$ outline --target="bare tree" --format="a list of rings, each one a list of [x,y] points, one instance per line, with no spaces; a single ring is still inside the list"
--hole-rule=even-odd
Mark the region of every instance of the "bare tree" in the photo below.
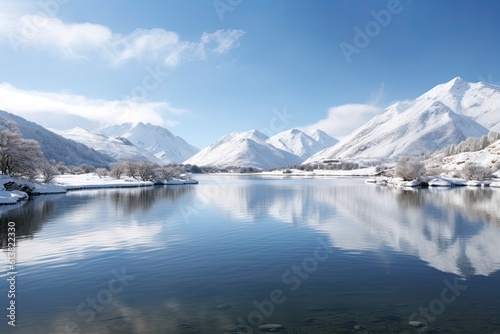
[[[148,161],[144,161],[137,163],[136,167],[137,169],[137,173],[141,180],[144,181],[151,181],[155,179],[156,178],[155,171],[159,166],[158,164]]]
[[[405,157],[401,157],[398,162],[395,170],[396,176],[400,177],[407,181],[417,180],[420,181],[425,177],[427,172],[425,166],[420,159]]]
[[[95,171],[96,174],[101,178],[108,175],[108,170],[105,168],[97,168]]]
[[[139,163],[135,161],[131,160],[126,160],[128,161],[124,162],[125,166],[125,171],[127,175],[137,180],[138,180]]]
[[[480,164],[468,163],[466,163],[462,168],[461,174],[464,179],[469,180],[476,180],[480,181],[485,179],[491,176],[492,172],[490,168]]]
[[[63,163],[65,162],[57,162],[55,166],[59,173],[63,175],[68,172],[69,172],[69,168]]]
[[[115,162],[117,163],[112,163],[109,165],[110,169],[110,174],[113,178],[120,179],[123,174],[124,174],[126,167],[124,163],[122,162]]]
[[[169,166],[165,166],[156,168],[155,171],[155,175],[157,179],[162,180],[168,180],[174,178],[179,178],[182,173],[182,169],[180,167],[176,167],[176,166],[171,165]]]
[[[69,168],[69,172],[74,175],[79,175],[84,173],[80,166],[74,166],[72,165],[67,168]]]
[[[95,167],[91,166],[87,164],[84,163],[79,166],[81,169],[83,173],[91,173],[95,171]]]
[[[45,162],[40,164],[39,169],[42,176],[42,182],[46,183],[50,183],[54,180],[55,176],[59,174],[59,173],[57,169],[54,165]]]

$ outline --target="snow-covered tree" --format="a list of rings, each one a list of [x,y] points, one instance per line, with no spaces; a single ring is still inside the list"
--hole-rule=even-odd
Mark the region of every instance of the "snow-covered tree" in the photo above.
[[[91,173],[95,171],[95,167],[89,165],[84,163],[79,166],[81,169],[83,173]]]
[[[129,160],[125,162],[124,161],[125,169],[125,174],[137,180],[139,176],[138,174],[139,170],[139,164],[137,161]]]
[[[105,168],[97,168],[95,171],[96,174],[101,178],[108,175],[108,170]]]
[[[462,168],[461,174],[464,179],[469,180],[476,180],[480,181],[485,179],[490,176],[492,172],[490,168],[480,164],[470,163],[466,163]]]
[[[172,165],[167,166],[159,167],[155,169],[155,173],[156,179],[163,180],[168,180],[174,178],[179,178],[183,171],[181,167]]]
[[[0,170],[2,174],[18,177],[25,177],[32,179],[37,170],[39,164],[45,160],[41,151],[39,143],[33,140],[26,139],[22,138],[14,122],[5,122],[5,129],[0,131]]]
[[[125,173],[126,167],[124,163],[122,162],[118,162],[114,163],[110,163],[109,165],[110,169],[110,174],[113,178],[120,179],[123,174]]]
[[[487,136],[488,138],[489,143],[491,144],[499,140],[500,140],[500,132],[490,131]]]
[[[425,177],[427,172],[424,164],[420,159],[405,157],[401,157],[398,162],[395,170],[396,176],[400,177],[407,181],[417,180],[421,180]]]
[[[47,183],[51,183],[54,179],[59,173],[59,172],[56,167],[52,164],[50,163],[44,162],[39,165],[39,169],[40,173],[42,176],[42,182]]]
[[[57,162],[55,166],[55,167],[61,175],[63,175],[68,172],[69,172],[69,168],[63,163],[65,162]]]
[[[151,181],[155,179],[156,178],[155,174],[155,170],[160,166],[158,164],[148,161],[143,161],[136,164],[137,172],[138,175],[142,181]]]
[[[79,175],[84,173],[84,172],[81,168],[80,166],[76,166],[70,165],[72,166],[68,166],[69,170],[70,173],[74,175]]]

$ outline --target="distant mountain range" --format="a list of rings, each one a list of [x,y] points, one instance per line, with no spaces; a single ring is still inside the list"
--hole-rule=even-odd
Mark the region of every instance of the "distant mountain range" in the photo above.
[[[339,140],[329,135],[323,131],[319,129],[318,129],[313,130],[304,132],[315,140],[322,146],[326,148],[334,145],[339,142]]]
[[[163,127],[141,123],[129,123],[103,128],[93,132],[79,128],[63,131],[50,131],[34,123],[4,111],[0,111],[0,129],[6,121],[14,121],[24,137],[38,141],[46,158],[64,162],[71,165],[88,164],[96,166],[105,166],[112,162],[130,159],[137,160],[147,160],[163,165],[171,163],[195,164],[201,166],[274,168],[303,163],[319,162],[329,159],[371,159],[393,161],[402,156],[417,156],[458,143],[469,137],[479,137],[491,131],[500,131],[500,87],[485,83],[469,83],[458,77],[446,83],[437,86],[414,100],[402,101],[392,104],[368,122],[340,141],[320,130],[306,131],[290,129],[269,137],[256,130],[226,134],[201,151]]]
[[[141,161],[146,160],[157,163],[161,165],[166,165],[172,163],[181,163],[199,151],[199,149],[191,145],[181,138],[174,135],[167,129],[156,125],[140,123],[135,124],[131,123],[124,123],[124,124],[103,128],[93,132],[80,128],[76,128],[64,131],[51,130],[64,137],[84,144],[103,154],[107,155],[118,161],[131,160]]]
[[[155,156],[162,164],[175,163],[181,163],[201,150],[188,143],[180,137],[173,134],[165,128],[156,125],[140,123],[135,124],[127,123],[99,129],[96,133],[104,135],[111,138],[125,138],[139,148]]]
[[[324,148],[324,144],[301,131],[297,129],[292,129],[281,132],[270,138],[257,130],[250,130],[245,132],[233,133],[223,136],[202,151],[185,161],[186,164],[195,164],[201,166],[208,165],[222,167],[235,166],[256,167],[254,168],[266,169],[289,166],[295,164],[299,164],[306,158]],[[335,142],[335,139],[320,130],[313,133],[324,142]]]
[[[290,129],[277,134],[272,137],[267,139],[266,142],[272,145],[277,148],[294,154],[300,158],[301,162],[316,153],[327,147],[322,144],[318,141],[305,133],[297,129]]]
[[[147,160],[158,163],[161,163],[162,161],[149,152],[138,147],[124,137],[108,137],[104,135],[94,133],[82,128],[75,128],[65,131],[51,130],[68,139],[76,141],[94,149],[95,150],[111,157],[116,161],[133,160],[140,161]]]

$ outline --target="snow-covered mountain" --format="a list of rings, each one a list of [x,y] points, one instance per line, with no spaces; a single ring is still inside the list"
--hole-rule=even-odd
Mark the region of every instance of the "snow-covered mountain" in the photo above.
[[[232,133],[228,134],[222,137],[183,163],[188,164],[193,164],[201,166],[211,166],[226,167],[230,166],[247,167],[254,167],[262,169],[267,169],[277,167],[283,167],[299,163],[303,160],[291,153],[277,148],[267,142],[269,138],[257,130],[251,130],[246,132]]]
[[[118,161],[132,160],[139,161],[148,160],[152,162],[161,163],[162,161],[147,151],[137,147],[127,139],[122,137],[110,137],[100,134],[96,134],[82,128],[74,128],[72,129],[63,131],[51,130],[54,132],[64,137],[83,144],[97,151],[110,156]]]
[[[118,137],[125,138],[138,147],[145,150],[159,159],[162,164],[175,163],[180,163],[198,153],[199,149],[188,143],[180,137],[173,134],[165,128],[148,123],[147,125],[141,122],[137,124],[129,123],[103,128],[96,132],[109,137]]]
[[[470,83],[458,77],[448,82],[437,86],[426,93],[417,99],[421,101],[432,100],[441,102],[458,114],[470,117],[478,123],[491,130],[496,131],[500,131],[500,86],[490,84],[481,82],[475,83]]]
[[[304,162],[306,163],[331,158],[378,158],[395,160],[398,156],[406,155],[417,156],[429,151],[434,151],[452,144],[456,144],[469,137],[479,137],[488,133],[488,129],[494,129],[500,120],[500,113],[494,109],[494,104],[500,102],[500,87],[481,83],[473,84],[468,83],[460,78],[456,78],[447,83],[437,86],[413,101],[398,102],[392,105],[331,148],[319,152]]]
[[[65,138],[55,133],[50,131],[39,125],[16,115],[4,111],[0,111],[0,128],[2,128],[6,121],[10,121],[15,122],[23,138],[36,140],[39,144],[44,155],[47,160],[53,159],[71,165],[89,164],[98,167],[105,166],[114,161],[112,157],[94,150],[80,143]]]
[[[270,144],[279,149],[292,153],[296,155],[303,160],[307,159],[312,155],[327,147],[321,144],[316,140],[305,133],[297,129],[291,129],[279,133],[273,136],[265,141]]]
[[[340,141],[339,140],[329,135],[323,131],[319,129],[317,129],[313,130],[305,131],[305,133],[314,139],[322,146],[323,146],[323,149],[330,147],[338,143]]]

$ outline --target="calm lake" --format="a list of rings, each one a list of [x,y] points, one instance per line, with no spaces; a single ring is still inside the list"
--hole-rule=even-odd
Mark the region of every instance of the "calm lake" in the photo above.
[[[2,256],[0,284],[1,333],[260,333],[257,326],[276,322],[286,327],[275,332],[300,333],[500,333],[500,189],[475,189],[471,188],[406,190],[368,184],[361,179],[256,177],[199,175],[199,185],[156,187],[137,189],[79,191],[57,196],[40,196],[17,208],[1,212],[1,236]],[[15,221],[17,242],[16,327],[8,326],[7,224]],[[411,327],[408,321],[421,321],[425,327]]]

